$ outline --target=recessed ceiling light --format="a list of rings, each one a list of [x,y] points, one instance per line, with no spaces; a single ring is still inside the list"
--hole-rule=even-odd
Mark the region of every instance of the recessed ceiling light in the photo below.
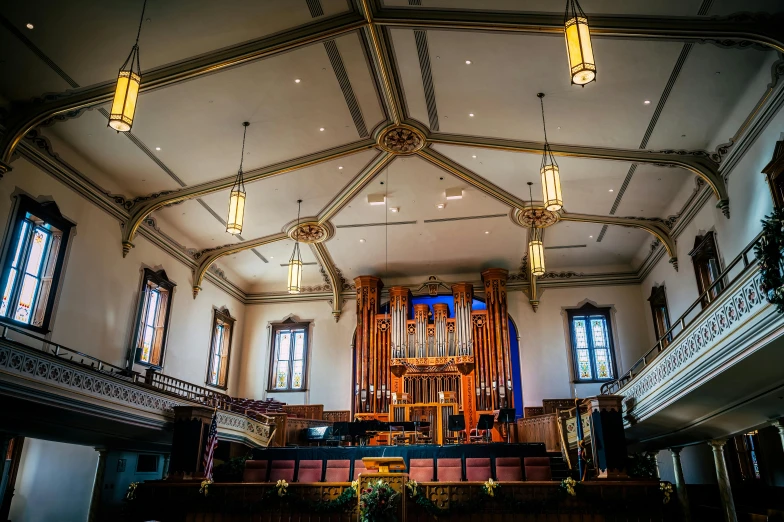
[[[485,231],[484,233],[487,235],[488,234],[490,234],[490,231]]]
[[[472,158],[476,159],[474,158],[478,157],[476,155],[472,155]]]
[[[301,81],[301,79],[297,78],[296,80],[295,78],[295,83],[300,83]]]
[[[343,169],[343,166],[339,166],[338,169],[341,170]]]
[[[474,117],[474,113],[469,113],[469,117]]]
[[[156,147],[156,151],[160,151],[162,149],[160,147]]]
[[[359,240],[362,244],[363,243],[365,242],[365,239],[363,238]]]
[[[614,192],[614,190],[613,189],[609,189],[609,192]]]
[[[445,203],[440,203],[436,205],[437,209],[444,209],[446,205]]]
[[[318,130],[322,132],[325,131],[325,128],[322,127]]]
[[[32,23],[28,23],[27,22],[26,27],[31,30],[34,29],[34,25]]]
[[[562,128],[559,126],[558,125],[557,130],[560,130]]]
[[[472,64],[472,61],[471,60],[467,60],[464,62],[468,65]]]
[[[593,235],[590,235],[589,238],[593,238]]]
[[[274,256],[270,256],[270,259],[274,259]]]
[[[644,103],[646,105],[648,105],[652,102],[649,100],[645,100]]]
[[[399,207],[390,207],[389,211],[395,213],[399,212]]]

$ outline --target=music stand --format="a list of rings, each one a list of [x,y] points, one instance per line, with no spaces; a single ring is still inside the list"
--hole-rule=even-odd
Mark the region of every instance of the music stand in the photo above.
[[[458,434],[462,431],[465,431],[465,419],[464,415],[448,415],[448,430],[451,432],[457,432],[457,437],[450,437],[458,442],[455,443],[459,443],[460,435]]]
[[[506,442],[509,443],[510,441],[510,435],[509,424],[515,421],[516,412],[514,408],[502,408],[499,412],[498,418],[498,422],[506,424]]]
[[[492,436],[491,433],[494,423],[494,416],[491,414],[481,414],[479,418],[477,426],[477,430],[484,430],[485,434],[486,442],[490,441]]]

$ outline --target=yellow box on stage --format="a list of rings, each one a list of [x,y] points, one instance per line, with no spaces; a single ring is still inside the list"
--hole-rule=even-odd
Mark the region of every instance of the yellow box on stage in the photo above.
[[[379,473],[388,473],[391,471],[402,472],[406,471],[406,465],[403,457],[364,457],[362,460],[365,466],[368,471],[376,471]]]

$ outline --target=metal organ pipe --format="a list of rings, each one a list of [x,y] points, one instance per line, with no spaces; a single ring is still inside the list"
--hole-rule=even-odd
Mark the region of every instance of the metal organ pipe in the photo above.
[[[433,305],[434,311],[435,341],[434,345],[435,349],[435,356],[443,357],[447,355],[447,327],[448,305],[444,303],[437,303]]]
[[[428,322],[429,306],[426,304],[417,304],[414,306],[415,316],[415,349],[416,357],[427,357],[427,348],[428,340],[427,336]]]

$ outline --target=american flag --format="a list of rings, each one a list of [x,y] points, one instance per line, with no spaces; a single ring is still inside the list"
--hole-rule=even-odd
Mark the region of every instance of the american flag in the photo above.
[[[204,464],[204,474],[206,479],[212,479],[213,459],[215,449],[218,443],[217,434],[217,419],[216,412],[214,412],[212,418],[205,450],[203,462]]]

